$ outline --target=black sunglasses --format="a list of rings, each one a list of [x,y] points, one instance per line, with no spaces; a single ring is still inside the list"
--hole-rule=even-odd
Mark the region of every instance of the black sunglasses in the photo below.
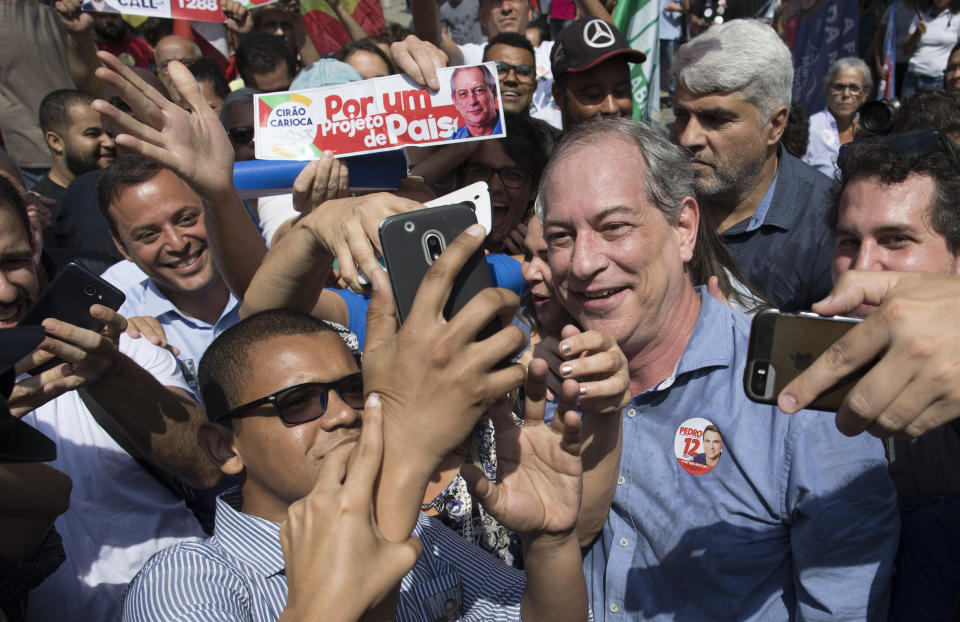
[[[251,126],[242,126],[229,129],[227,133],[231,140],[239,144],[248,144],[254,139],[254,128]]]
[[[898,158],[915,157],[923,157],[928,155],[940,144],[955,170],[960,174],[960,159],[952,142],[941,130],[915,130],[901,133],[872,136],[855,140],[841,146],[838,156],[837,165],[842,168],[846,160],[849,151],[858,145],[874,141],[880,141],[894,152]]]
[[[517,78],[529,81],[532,81],[536,75],[536,70],[533,66],[524,64],[514,65],[501,61],[496,61],[496,65],[500,78],[506,77],[512,69],[514,71]]]
[[[331,382],[311,382],[294,385],[280,390],[258,399],[239,406],[219,415],[212,417],[212,422],[240,415],[262,405],[269,403],[284,423],[293,426],[315,420],[323,416],[327,408],[329,392],[334,390],[342,401],[353,408],[362,409],[364,401],[362,374],[358,372]]]

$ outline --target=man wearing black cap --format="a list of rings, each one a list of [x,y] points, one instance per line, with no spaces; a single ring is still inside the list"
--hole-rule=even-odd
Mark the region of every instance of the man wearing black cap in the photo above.
[[[644,53],[630,48],[622,35],[614,25],[599,18],[586,18],[582,17],[561,31],[552,51],[551,62],[554,79],[552,90],[554,98],[561,111],[564,131],[588,119],[612,116],[631,117],[633,104],[628,63],[642,63],[646,58]]]

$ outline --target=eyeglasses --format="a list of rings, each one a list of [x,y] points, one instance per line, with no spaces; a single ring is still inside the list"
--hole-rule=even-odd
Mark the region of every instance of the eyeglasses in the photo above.
[[[165,70],[172,61],[177,61],[183,64],[189,68],[197,60],[192,58],[176,58],[163,61],[157,64],[157,68],[160,70]]]
[[[239,126],[226,130],[228,135],[232,141],[238,144],[249,144],[254,138],[254,127],[250,126]]]
[[[467,164],[465,168],[465,177],[468,183],[474,183],[478,181],[482,181],[489,182],[494,174],[498,174],[504,185],[510,188],[518,189],[523,188],[529,179],[528,173],[521,168],[513,166],[498,168],[493,168],[488,166],[477,164]]]
[[[353,373],[332,382],[309,382],[288,387],[237,407],[225,413],[212,417],[212,422],[237,416],[268,403],[272,405],[276,413],[285,424],[293,426],[315,420],[323,416],[327,408],[329,391],[335,391],[341,400],[351,407],[358,409],[363,407],[364,401],[362,373]]]
[[[874,141],[880,141],[892,150],[898,158],[917,157],[924,157],[928,155],[940,144],[954,169],[960,175],[960,159],[953,144],[941,130],[916,130],[902,133],[875,136],[858,139],[841,146],[838,156],[837,163],[838,167],[842,168],[851,150],[862,144]]]
[[[518,81],[533,81],[536,76],[536,70],[533,66],[524,64],[516,65],[511,64],[501,61],[496,61],[496,65],[499,77],[502,80],[513,70]]]
[[[847,90],[849,90],[853,96],[859,96],[863,90],[863,86],[855,83],[833,83],[830,87],[833,93],[840,94]]]

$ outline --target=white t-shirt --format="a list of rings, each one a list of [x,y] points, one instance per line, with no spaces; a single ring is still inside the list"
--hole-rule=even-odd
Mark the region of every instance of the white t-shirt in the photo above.
[[[951,49],[956,45],[960,36],[960,14],[952,13],[948,10],[943,10],[938,16],[932,17],[928,11],[923,13],[923,18],[927,25],[926,31],[921,37],[915,52],[910,58],[908,64],[908,71],[915,74],[934,78],[942,76],[948,62]],[[910,35],[917,30],[918,20],[915,16],[909,28]]]
[[[553,80],[550,56],[554,42],[553,40],[544,41],[535,48],[535,58],[538,84],[531,106],[531,116],[544,121],[558,129],[562,129],[562,116],[554,101],[552,92]],[[483,55],[486,44],[469,43],[458,46],[463,54],[465,65],[476,65],[483,63]]]
[[[99,426],[76,392],[71,391],[24,416],[23,420],[53,439],[57,445],[58,457],[51,465],[71,477],[73,484],[69,510],[56,520],[55,527],[62,537],[67,559],[55,573],[30,593],[27,620],[33,622],[79,619],[89,622],[119,620],[121,599],[127,585],[149,557],[161,549],[186,539],[199,540],[205,536],[193,514],[181,500],[146,471]],[[130,339],[124,333],[120,340],[120,351],[147,370],[163,385],[188,390],[172,354],[142,339]]]

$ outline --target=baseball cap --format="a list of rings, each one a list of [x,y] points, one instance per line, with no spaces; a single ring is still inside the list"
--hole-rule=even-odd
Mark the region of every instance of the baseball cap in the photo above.
[[[553,47],[551,54],[552,73],[555,78],[565,73],[585,71],[612,57],[621,56],[628,62],[641,63],[646,60],[646,55],[641,51],[632,49],[628,46],[624,37],[614,25],[595,17],[580,17],[561,31]]]
[[[32,427],[12,415],[8,407],[6,399],[10,394],[14,385],[15,377],[14,367],[17,362],[32,351],[44,339],[45,331],[41,326],[23,326],[0,330],[0,463],[12,463],[50,461],[56,459],[56,447],[53,441]]]
[[[339,85],[354,81],[364,80],[362,75],[350,65],[333,59],[320,59],[300,71],[294,79],[290,86],[290,90],[295,90]]]

